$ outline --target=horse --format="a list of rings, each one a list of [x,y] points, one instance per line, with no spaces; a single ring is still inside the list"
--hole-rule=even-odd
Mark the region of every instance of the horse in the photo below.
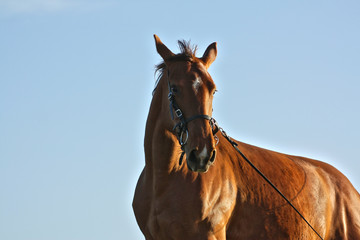
[[[360,239],[360,195],[345,176],[331,165],[323,162],[303,157],[290,155],[268,150],[232,139],[218,129],[212,116],[213,95],[216,91],[216,85],[207,70],[217,57],[217,44],[213,43],[208,46],[202,57],[196,57],[196,47],[185,41],[179,41],[180,53],[175,54],[164,45],[158,36],[154,35],[157,52],[164,60],[156,67],[159,75],[154,91],[146,124],[144,143],[145,166],[138,180],[132,204],[136,220],[146,240],[224,240],[301,239],[356,240]],[[242,155],[235,151],[234,146],[256,166],[305,218],[314,229],[310,228],[296,211],[272,188],[258,174],[251,165],[247,163]]]

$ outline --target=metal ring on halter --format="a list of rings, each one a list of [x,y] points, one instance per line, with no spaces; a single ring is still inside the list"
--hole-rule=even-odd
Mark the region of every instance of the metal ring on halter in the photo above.
[[[219,142],[219,138],[215,135],[214,134],[214,139],[216,142],[215,146],[216,145],[217,146]]]
[[[183,146],[187,143],[189,135],[188,132],[187,128],[186,130],[181,132],[179,139],[179,142],[181,146]],[[186,134],[186,137],[184,142],[183,140],[183,136],[185,131]]]

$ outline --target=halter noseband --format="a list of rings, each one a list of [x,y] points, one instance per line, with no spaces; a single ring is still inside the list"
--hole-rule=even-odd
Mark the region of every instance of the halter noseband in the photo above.
[[[183,114],[183,113],[178,105],[175,100],[175,95],[171,88],[169,78],[169,72],[168,75],[168,87],[169,91],[168,98],[170,103],[169,104],[171,119],[174,120],[176,115],[177,120],[179,118],[179,122],[173,127],[173,131],[175,131],[182,151],[179,161],[179,165],[183,164],[182,163],[183,157],[185,153],[185,146],[188,140],[188,135],[189,135],[187,127],[187,124],[192,121],[196,119],[201,118],[208,120],[212,129],[213,134],[216,140],[218,141],[218,139],[215,134],[216,134],[219,129],[219,128],[215,119],[208,115],[199,114],[186,119]]]

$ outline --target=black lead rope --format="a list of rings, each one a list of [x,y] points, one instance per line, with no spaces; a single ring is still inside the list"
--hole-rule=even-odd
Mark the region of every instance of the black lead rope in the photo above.
[[[284,200],[294,209],[297,213],[306,223],[317,235],[321,240],[324,240],[321,236],[306,219],[299,211],[290,201],[263,173],[246,157],[240,150],[237,146],[238,146],[238,144],[230,138],[227,134],[222,128],[218,127],[223,136],[230,142],[235,149],[251,167],[268,183]]]

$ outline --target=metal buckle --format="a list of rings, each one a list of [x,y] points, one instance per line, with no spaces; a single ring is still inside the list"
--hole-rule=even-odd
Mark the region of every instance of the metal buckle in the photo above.
[[[219,131],[219,127],[215,119],[213,118],[211,118],[209,122],[210,122],[210,125],[212,129],[212,131],[214,135]]]
[[[173,98],[173,93],[171,92],[169,92],[168,97],[169,100],[171,101]]]
[[[175,112],[176,116],[179,118],[183,116],[182,111],[180,109],[176,109]]]
[[[179,139],[179,142],[181,146],[183,146],[187,143],[189,135],[187,128],[186,130],[181,132]],[[183,138],[184,132],[186,135],[185,141]]]

